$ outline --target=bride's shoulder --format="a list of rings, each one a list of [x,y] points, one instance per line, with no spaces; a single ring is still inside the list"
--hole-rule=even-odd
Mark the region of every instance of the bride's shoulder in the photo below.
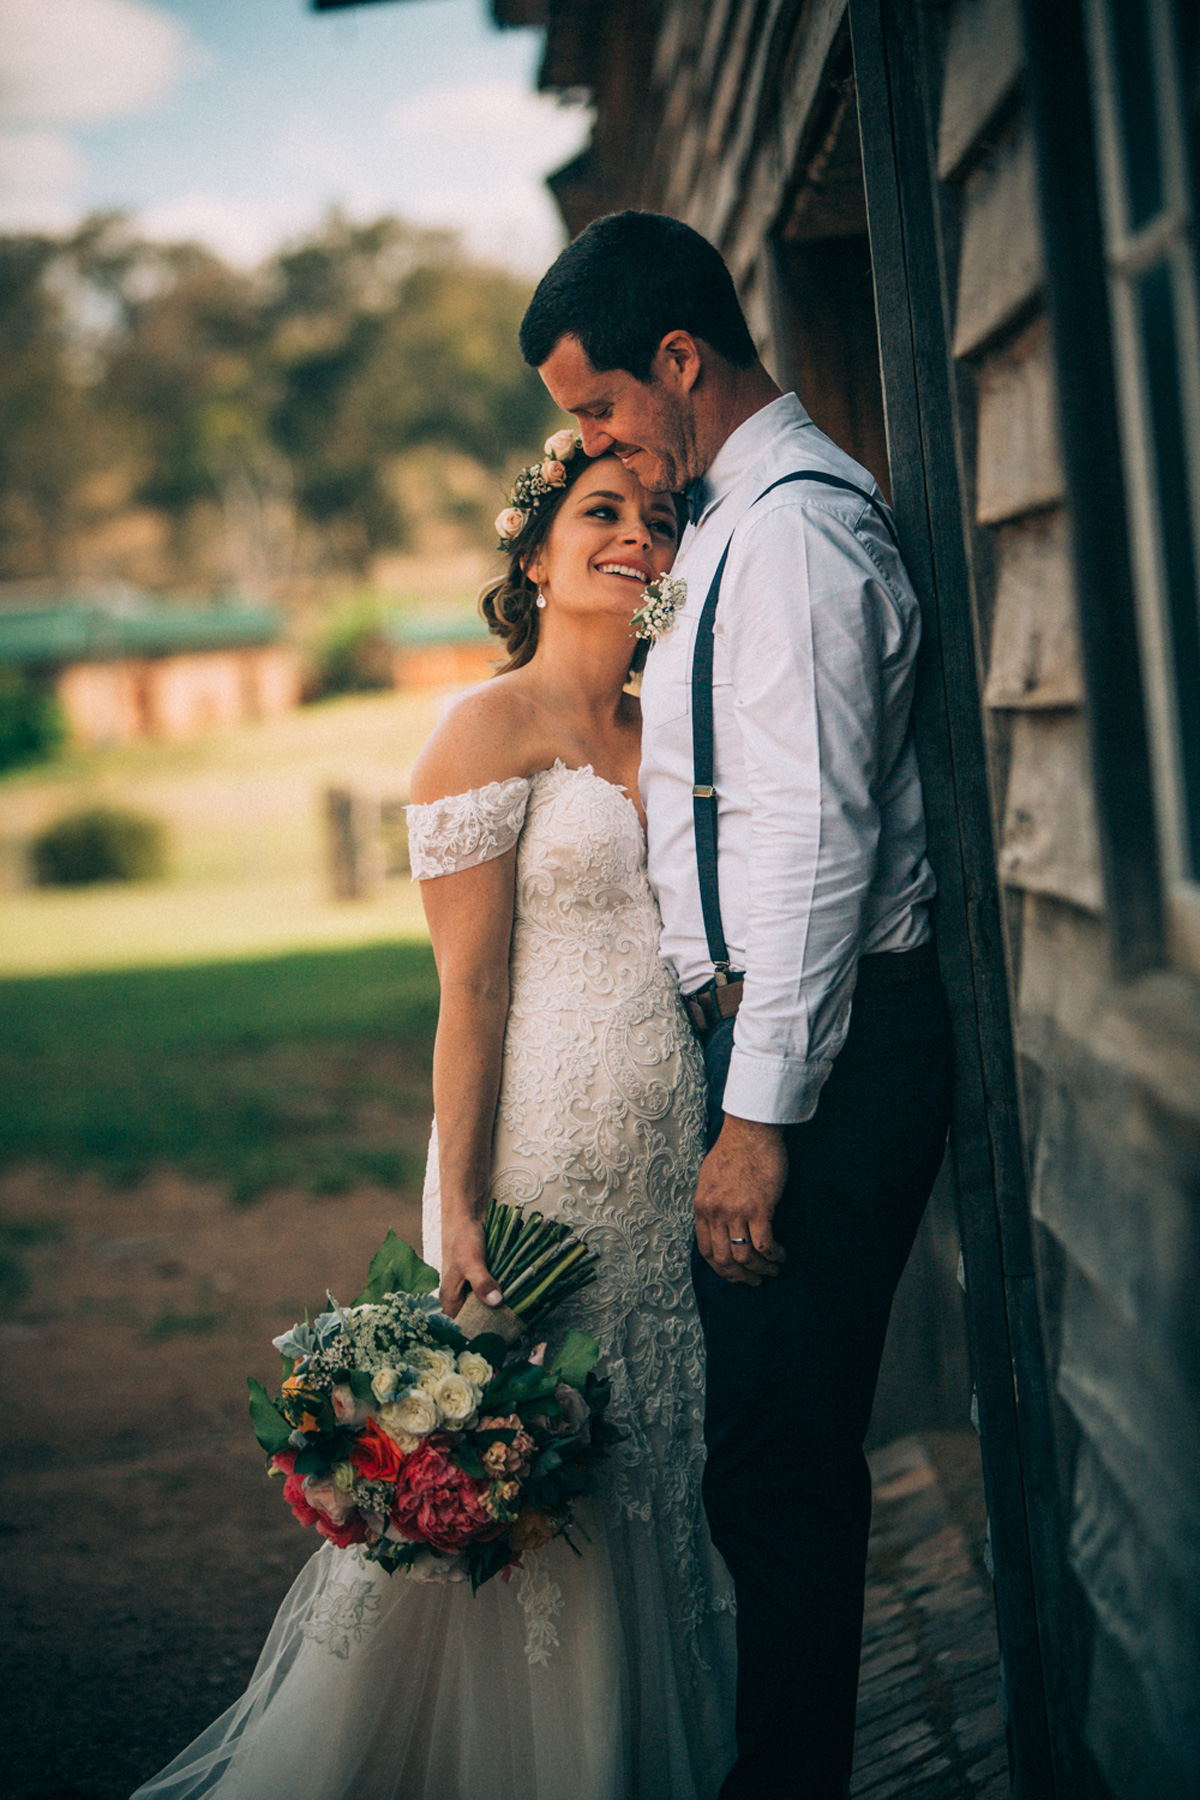
[[[469,691],[448,707],[414,763],[409,790],[414,803],[422,804],[527,776],[537,767],[528,703],[522,699],[522,684],[503,674]]]

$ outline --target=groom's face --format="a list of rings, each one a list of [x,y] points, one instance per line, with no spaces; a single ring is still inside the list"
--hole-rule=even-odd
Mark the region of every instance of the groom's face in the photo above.
[[[553,399],[564,411],[575,415],[584,448],[590,456],[613,453],[649,492],[680,492],[702,468],[696,453],[691,381],[681,377],[679,365],[661,352],[644,383],[625,370],[597,371],[591,364],[577,337],[564,336],[538,371]]]

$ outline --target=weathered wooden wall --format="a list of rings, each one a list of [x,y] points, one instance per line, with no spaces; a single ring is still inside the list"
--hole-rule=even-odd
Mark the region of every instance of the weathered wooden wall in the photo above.
[[[1076,533],[1089,530],[1087,495],[1068,496],[1060,447],[1055,348],[1045,309],[1037,159],[1022,83],[1023,48],[1017,0],[956,0],[946,13],[938,110],[938,173],[959,246],[953,277],[953,349],[975,391],[974,441],[963,446],[967,504],[987,545],[976,559],[977,627],[989,729],[1000,876],[1010,896],[1008,945],[1048,1364],[1056,1392],[1060,1479],[1069,1510],[1071,1563],[1087,1602],[1090,1642],[1084,1647],[1085,1735],[1109,1785],[1124,1800],[1194,1794],[1200,1771],[1200,1366],[1191,1299],[1200,1277],[1200,1014],[1194,977],[1165,970],[1136,982],[1118,980],[1098,831],[1087,684],[1080,647],[1080,591],[1064,500],[1072,497]]]
[[[1043,1337],[1042,1366],[1053,1394],[1057,1495],[1026,1489],[1028,1511],[1056,1505],[1065,1513],[1078,1617],[1041,1620],[1044,1658],[1067,1669],[1101,1787],[1084,1778],[1071,1794],[1109,1790],[1120,1800],[1182,1800],[1200,1787],[1200,1328],[1200,996],[1195,975],[1165,963],[1133,975],[1121,944],[1111,850],[1113,784],[1096,778],[1106,747],[1095,656],[1084,655],[1089,599],[1079,575],[1100,524],[1069,480],[1062,445],[1063,364],[1048,315],[1041,206],[1045,175],[1027,101],[1020,0],[888,0],[919,69],[921,117],[901,124],[930,145],[926,181],[939,241],[937,324],[952,357],[956,489],[934,527],[961,536],[976,664],[969,702],[978,693],[994,834],[994,867],[1003,892],[1013,1039],[992,1049],[1015,1054]],[[723,250],[769,367],[798,386],[818,419],[881,477],[882,413],[852,270],[864,240],[863,174],[850,153],[857,114],[844,0],[620,0],[603,11],[583,0],[496,0],[549,27],[545,84],[588,86],[599,106],[594,146],[555,184],[570,227],[627,204],[684,217]],[[1062,79],[1086,82],[1082,59]]]

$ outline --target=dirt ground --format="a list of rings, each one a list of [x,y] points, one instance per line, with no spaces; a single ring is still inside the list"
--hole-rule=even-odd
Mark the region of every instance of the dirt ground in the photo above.
[[[218,1189],[163,1170],[130,1192],[30,1165],[0,1177],[0,1219],[20,1221],[31,1241],[20,1253],[31,1283],[0,1321],[9,1420],[0,1474],[0,1574],[5,1612],[0,1667],[5,1716],[3,1793],[11,1800],[122,1800],[241,1692],[278,1602],[316,1541],[296,1525],[265,1470],[246,1415],[246,1375],[272,1383],[279,1366],[269,1340],[323,1298],[327,1284],[342,1299],[359,1292],[370,1256],[389,1227],[419,1245],[419,1200],[365,1187],[330,1199],[281,1192],[238,1211]]]

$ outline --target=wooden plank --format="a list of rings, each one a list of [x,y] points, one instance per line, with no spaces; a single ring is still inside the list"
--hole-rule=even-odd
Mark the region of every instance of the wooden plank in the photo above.
[[[1065,514],[1058,509],[1005,524],[996,533],[996,579],[989,667],[984,696],[986,706],[1021,709],[1076,707],[1084,700],[1072,565]]]
[[[1024,890],[1053,895],[1093,912],[1102,912],[1104,902],[1086,726],[1080,712],[1018,713],[1014,718],[999,867],[1004,883]]]
[[[971,174],[965,186],[953,353],[961,357],[974,355],[1031,309],[1042,286],[1043,272],[1033,137],[1019,117],[984,162]]]
[[[958,0],[951,13],[946,43],[938,138],[938,175],[944,180],[953,179],[970,160],[981,138],[1005,108],[1015,90],[1024,63],[1019,16],[1015,0]]]
[[[1028,62],[1026,84],[1038,155],[1048,307],[1056,344],[1055,367],[1077,582],[1086,603],[1079,611],[1113,954],[1126,977],[1159,962],[1163,951],[1162,888],[1126,510],[1106,270],[1099,208],[1095,134],[1089,85],[1080,73],[1087,65],[1085,24],[1080,0],[1020,0]]]
[[[1039,318],[1008,345],[987,357],[978,370],[976,517],[981,524],[992,524],[1058,503],[1063,497],[1064,484],[1056,409],[1053,368],[1045,322]]]

